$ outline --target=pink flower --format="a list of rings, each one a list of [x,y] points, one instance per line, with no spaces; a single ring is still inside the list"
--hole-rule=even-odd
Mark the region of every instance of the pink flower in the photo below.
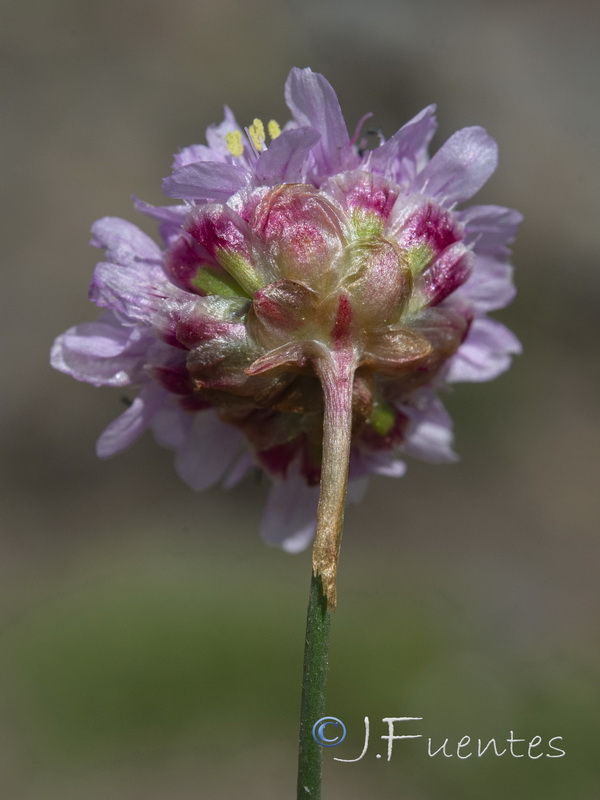
[[[350,495],[359,493],[368,473],[402,476],[406,453],[435,462],[453,460],[451,422],[436,393],[451,381],[486,381],[502,373],[520,348],[515,336],[486,313],[507,305],[513,297],[508,249],[521,218],[517,212],[495,206],[456,207],[479,190],[497,166],[496,144],[481,127],[458,130],[430,160],[426,151],[435,130],[434,106],[429,106],[374,150],[364,150],[350,139],[334,90],[321,75],[294,68],[286,82],[286,99],[293,118],[282,128],[269,122],[269,138],[259,120],[243,131],[228,108],[222,123],[207,130],[207,144],[188,147],[175,157],[173,174],[164,181],[165,193],[184,202],[165,208],[137,202],[140,211],[161,221],[162,248],[129,222],[109,217],[94,224],[92,244],[106,249],[105,260],[96,267],[89,298],[105,310],[97,322],[80,324],[57,339],[52,350],[52,366],[92,385],[134,386],[139,390],[131,406],[104,431],[97,444],[100,457],[114,455],[150,426],[159,442],[175,450],[177,473],[196,490],[220,482],[232,487],[255,465],[268,473],[274,483],[263,520],[263,536],[293,553],[309,545],[319,520],[313,563],[331,603],[335,605],[335,576],[349,463]]]

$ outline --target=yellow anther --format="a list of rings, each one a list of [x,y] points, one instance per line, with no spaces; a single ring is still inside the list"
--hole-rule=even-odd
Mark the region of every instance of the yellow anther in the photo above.
[[[270,120],[268,123],[268,132],[271,139],[273,140],[278,137],[281,133],[281,129],[279,125],[276,120]]]
[[[240,131],[235,130],[230,132],[226,136],[226,142],[227,148],[232,155],[238,157],[242,155],[244,150]]]
[[[265,132],[263,122],[259,119],[255,118],[252,125],[249,127],[248,132],[256,150],[260,152],[264,148],[265,138]]]

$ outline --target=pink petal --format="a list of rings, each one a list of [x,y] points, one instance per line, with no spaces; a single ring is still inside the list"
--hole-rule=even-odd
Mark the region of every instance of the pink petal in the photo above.
[[[254,461],[250,452],[245,450],[233,464],[223,481],[223,488],[228,489],[232,488],[242,481],[254,465]]]
[[[299,181],[303,178],[305,162],[308,154],[319,140],[321,135],[315,130],[308,127],[302,127],[285,131],[272,142],[264,152],[260,154],[256,166],[256,176],[259,181],[267,183],[289,183]]]
[[[402,477],[406,471],[406,465],[404,461],[384,454],[369,456],[368,463],[370,472],[388,477]]]
[[[445,205],[449,205],[467,200],[482,187],[497,167],[497,145],[483,128],[475,126],[460,130],[449,138],[418,176],[415,182],[415,189],[441,201]]]
[[[126,327],[115,321],[111,314],[96,322],[84,323],[70,329],[56,339],[51,351],[51,366],[81,381],[87,382],[95,386],[124,386],[135,382],[139,377],[146,352],[153,339],[147,337],[138,328]]]
[[[213,162],[199,162],[184,166],[175,170],[171,176],[163,180],[163,190],[166,195],[180,199],[211,200],[219,202],[224,202],[248,183],[249,173],[245,167]]]
[[[411,161],[416,169],[424,166],[427,148],[437,128],[437,124],[435,116],[436,106],[430,105],[424,109],[395,133],[391,138],[371,153],[369,164],[373,170],[382,172],[398,183],[402,183],[403,177],[412,177],[412,175],[403,175],[406,170],[405,160]]]
[[[203,161],[208,161],[215,162],[215,158],[216,154],[207,145],[196,144],[183,148],[174,155],[172,166],[173,170],[195,163]]]
[[[308,487],[302,477],[295,471],[290,470],[287,480],[275,482],[268,498],[261,524],[261,533],[264,540],[270,544],[279,545],[288,552],[295,553],[302,551],[310,544],[316,531],[319,491],[318,487]]]
[[[169,282],[162,267],[140,262],[133,262],[126,267],[116,263],[100,262],[95,268],[93,280],[89,292],[89,299],[98,306],[112,309],[122,314],[130,320],[142,323],[152,328],[161,336],[170,341],[174,333],[176,317],[173,312],[174,307],[184,310],[190,302],[190,295]]]
[[[189,205],[185,204],[170,206],[155,206],[138,198],[133,196],[134,205],[137,210],[149,217],[178,226],[182,224],[190,210]]]
[[[394,451],[368,452],[353,449],[351,453],[349,475],[349,494],[351,484],[357,483],[357,495],[351,494],[348,498],[352,503],[362,498],[360,492],[367,488],[364,484],[369,474],[378,474],[389,477],[402,477],[406,471],[406,463],[399,459]]]
[[[207,161],[223,163],[230,163],[231,155],[227,147],[226,134],[233,131],[241,131],[231,110],[225,105],[224,110],[224,118],[221,123],[210,125],[207,129],[206,134],[207,146],[198,144],[183,148],[174,158],[173,169],[202,161]]]
[[[479,312],[485,312],[503,308],[511,302],[516,294],[516,290],[512,282],[512,276],[513,270],[510,264],[497,260],[489,256],[481,255],[476,258],[472,273],[464,284],[455,291],[451,298],[452,302],[456,301],[467,300],[473,309]]]
[[[497,206],[488,205],[486,206],[472,206],[457,214],[458,218],[465,224],[465,242],[469,244],[473,243],[477,253],[482,253],[507,256],[509,252],[508,246],[514,241],[518,227],[523,219],[522,214],[515,210]]]
[[[517,338],[506,327],[495,320],[484,317],[473,321],[467,337],[455,355],[449,360],[449,368],[446,378],[449,382],[467,381],[476,382],[490,380],[498,376],[510,366],[511,356],[521,352],[521,346]]]
[[[331,85],[323,76],[308,69],[292,68],[285,85],[285,94],[286,102],[297,123],[302,126],[310,126],[321,134],[322,139],[315,149],[315,156],[320,166],[328,175],[337,172],[344,166],[344,150],[351,146],[346,126],[337,97]]]
[[[139,199],[133,196],[134,204],[137,209],[143,214],[159,221],[160,223],[160,234],[163,240],[169,244],[180,235],[183,222],[189,211],[189,205],[183,204],[172,206],[154,206]]]
[[[92,228],[92,235],[91,244],[96,247],[105,248],[107,260],[123,265],[128,265],[136,261],[148,261],[155,262],[161,258],[161,252],[155,242],[135,225],[119,218],[105,217],[95,222]]]
[[[192,488],[199,491],[210,487],[221,479],[229,467],[245,441],[243,436],[237,428],[221,422],[215,410],[196,412],[186,442],[177,451],[175,463],[177,473]]]
[[[151,424],[152,431],[157,442],[162,446],[175,450],[183,447],[187,440],[193,420],[192,414],[183,410],[172,397],[167,397],[163,406],[154,415]]]
[[[402,405],[401,409],[404,414],[409,417],[410,423],[403,446],[403,451],[410,455],[435,463],[452,462],[456,461],[457,457],[452,448],[453,436],[451,418],[438,397],[432,392],[423,390],[414,405]]]
[[[129,408],[112,422],[107,427],[98,439],[96,449],[98,457],[107,458],[125,449],[148,427],[153,416],[164,401],[167,393],[153,382],[144,386]]]
[[[226,138],[227,133],[235,131],[242,131],[237,123],[234,115],[230,108],[224,105],[224,118],[222,122],[218,124],[213,124],[208,127],[206,131],[206,138],[208,146],[213,153],[219,158],[219,160],[232,157],[227,147]]]

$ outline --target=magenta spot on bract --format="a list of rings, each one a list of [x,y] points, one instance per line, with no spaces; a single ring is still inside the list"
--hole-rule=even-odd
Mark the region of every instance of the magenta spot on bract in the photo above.
[[[349,199],[352,206],[358,206],[378,214],[386,220],[388,216],[397,196],[382,187],[370,193],[365,186],[357,188]]]
[[[161,366],[159,367],[152,367],[150,371],[152,375],[166,390],[175,394],[182,395],[190,394],[193,390],[193,386],[186,367]]]
[[[218,321],[204,318],[191,316],[177,323],[176,333],[179,344],[191,349],[195,347],[199,344],[220,337],[229,337],[239,329],[243,331],[245,330],[243,325]]]
[[[166,254],[166,269],[180,287],[201,295],[205,294],[194,285],[193,281],[199,270],[210,257],[207,251],[185,237],[180,237],[171,246]]]
[[[244,221],[232,218],[235,213],[223,206],[209,206],[191,217],[186,224],[186,231],[214,258],[217,251],[223,250],[248,256],[248,247],[244,233],[240,228],[240,225],[245,225]]]
[[[181,350],[187,349],[185,345],[178,340],[176,330],[176,325],[173,323],[173,327],[169,327],[161,331],[160,339],[166,343]]]
[[[443,252],[440,256],[420,277],[416,286],[417,290],[423,292],[431,306],[438,304],[465,282],[470,273],[473,259],[471,252],[466,250],[460,243]]]
[[[285,478],[291,463],[294,459],[300,446],[300,437],[296,437],[294,440],[263,450],[257,453],[258,458],[263,467],[275,477]]]
[[[334,325],[332,331],[332,338],[336,348],[342,347],[351,341],[352,308],[348,297],[345,293],[340,296],[338,304],[338,308]]]
[[[309,486],[318,486],[321,479],[321,465],[315,461],[315,459],[311,453],[306,435],[304,438],[301,457],[300,471]]]
[[[290,312],[289,308],[277,302],[277,300],[265,294],[260,290],[254,294],[253,303],[254,307],[259,318],[271,326],[285,330],[293,330],[299,326],[298,322]]]
[[[458,225],[453,221],[450,214],[436,205],[427,203],[411,216],[401,231],[400,240],[403,247],[410,247],[425,245],[432,249],[436,256],[449,246],[461,238]]]
[[[179,398],[179,406],[184,410],[190,412],[195,412],[209,409],[213,407],[211,402],[201,395],[197,393],[191,394]]]
[[[385,222],[390,214],[398,196],[398,189],[390,184],[385,178],[362,171],[355,171],[350,173],[337,176],[333,179],[328,187],[347,212],[351,213],[358,210],[378,216]]]
[[[374,213],[387,220],[397,197],[397,192],[388,185],[382,181],[377,186],[375,180],[360,182],[350,189],[347,199],[347,204],[350,209],[358,208]]]

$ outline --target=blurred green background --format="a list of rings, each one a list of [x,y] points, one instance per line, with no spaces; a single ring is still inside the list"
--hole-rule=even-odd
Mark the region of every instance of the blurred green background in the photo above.
[[[477,2],[466,0],[251,2],[3,0],[0,39],[3,64],[3,221],[7,232],[1,295],[3,335],[0,588],[0,796],[9,800],[168,800],[294,798],[297,724],[309,554],[292,557],[264,546],[257,534],[267,487],[249,480],[232,492],[192,493],[174,474],[171,455],[147,437],[109,463],[96,460],[93,443],[119,409],[119,392],[95,390],[51,371],[47,362],[51,340],[69,326],[96,315],[85,297],[97,254],[88,247],[89,225],[101,215],[119,215],[137,221],[129,195],[160,203],[160,179],[169,173],[171,152],[203,139],[205,126],[220,119],[226,101],[244,124],[254,117],[286,119],[281,89],[290,66],[310,66],[326,75],[338,92],[350,129],[366,110],[388,135],[429,102],[438,102],[440,125],[435,147],[460,126],[482,124],[499,140],[501,167],[477,200],[519,208],[526,219],[515,249],[519,298],[500,318],[520,335],[525,350],[510,372],[492,384],[459,386],[445,399],[455,419],[460,464],[437,467],[413,462],[405,479],[373,479],[365,501],[348,513],[333,634],[328,712],[347,722],[348,742],[325,753],[324,800],[503,800],[507,798],[597,798],[600,694],[598,491],[598,359],[600,116],[598,97],[600,6],[591,2]],[[391,763],[375,759],[385,716],[423,716],[418,731],[439,744],[448,738],[563,736],[567,756],[560,759],[427,757],[425,740],[397,743]],[[334,762],[360,753],[365,715],[371,718],[372,748],[359,764]]]

